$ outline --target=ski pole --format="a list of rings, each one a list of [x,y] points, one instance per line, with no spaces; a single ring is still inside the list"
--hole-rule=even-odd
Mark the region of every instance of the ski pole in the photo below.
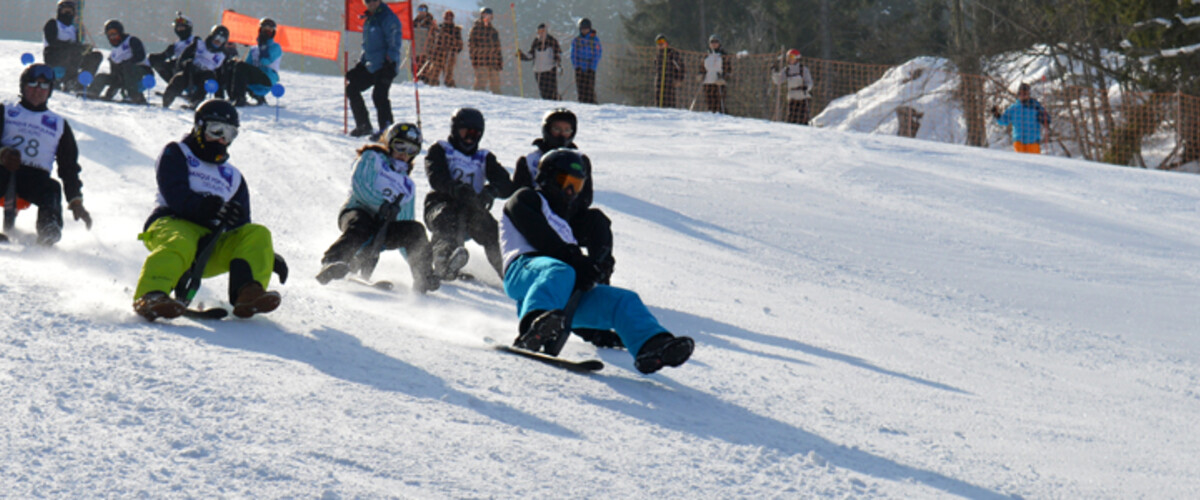
[[[376,266],[387,237],[388,227],[398,212],[402,196],[398,196],[395,200],[383,204],[378,213],[382,223],[376,234],[368,246],[360,250],[358,258],[360,263],[359,272],[363,279],[369,280]]]
[[[3,229],[6,233],[11,231],[15,224],[15,220],[17,213],[17,198],[16,189],[17,177],[16,172],[10,172],[9,180],[5,195]]]
[[[214,250],[219,237],[227,230],[222,222],[216,229],[207,236],[208,240],[204,246],[199,250],[192,265],[176,285],[175,291],[175,298],[187,306],[194,298],[200,286],[206,264]]]
[[[515,11],[515,2],[510,2],[510,9],[513,17],[514,33],[514,40],[517,51],[520,52],[519,35],[518,33],[517,22]],[[520,58],[518,57],[515,63],[517,67],[520,96],[524,98],[523,85],[523,73]]]

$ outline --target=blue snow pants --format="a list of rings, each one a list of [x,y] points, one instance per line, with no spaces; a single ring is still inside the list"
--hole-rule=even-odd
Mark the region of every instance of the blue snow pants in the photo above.
[[[631,356],[635,357],[642,346],[650,337],[667,331],[650,312],[635,292],[621,288],[605,285],[597,285],[583,295],[573,316],[572,327],[605,330],[614,330],[621,339]],[[524,317],[529,311],[564,309],[574,288],[575,272],[573,268],[560,260],[544,256],[520,256],[509,265],[505,273],[504,286],[506,294],[516,301],[518,317]]]

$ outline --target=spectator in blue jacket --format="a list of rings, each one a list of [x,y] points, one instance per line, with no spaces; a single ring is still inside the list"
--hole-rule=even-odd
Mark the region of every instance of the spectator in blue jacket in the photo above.
[[[238,107],[247,105],[247,90],[253,95],[258,105],[266,104],[265,96],[279,80],[278,72],[283,51],[281,47],[274,39],[277,28],[276,22],[268,17],[260,20],[256,46],[251,48],[247,55],[246,60],[236,63],[233,72],[232,93],[231,98]]]
[[[402,25],[392,10],[384,5],[382,0],[364,0],[367,11],[363,27],[363,51],[358,64],[347,73],[345,94],[349,101],[356,125],[349,134],[358,138],[375,133],[370,124],[370,117],[361,93],[374,86],[372,97],[378,114],[379,131],[383,131],[394,121],[389,97],[390,85],[397,74],[401,51]]]
[[[1021,83],[1018,90],[1018,101],[1010,106],[1002,114],[997,106],[993,106],[991,111],[998,124],[1002,126],[1012,126],[1012,133],[1014,150],[1019,153],[1041,154],[1040,144],[1042,140],[1042,127],[1050,127],[1050,118],[1048,112],[1038,101],[1030,96],[1030,86],[1026,83]]]
[[[602,45],[597,36],[597,32],[593,30],[591,21],[587,18],[583,18],[578,23],[580,34],[572,40],[570,59],[575,69],[578,100],[583,103],[597,103],[595,88],[596,71],[602,55]]]

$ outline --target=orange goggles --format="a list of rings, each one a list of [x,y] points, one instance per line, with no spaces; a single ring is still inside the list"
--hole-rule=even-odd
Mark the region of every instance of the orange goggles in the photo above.
[[[573,176],[566,173],[560,173],[556,175],[555,180],[557,184],[564,192],[568,192],[573,195],[579,194],[583,188],[584,183],[584,179],[579,177]]]

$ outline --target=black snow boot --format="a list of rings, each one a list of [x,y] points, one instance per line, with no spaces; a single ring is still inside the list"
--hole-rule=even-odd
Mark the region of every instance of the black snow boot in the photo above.
[[[568,334],[565,322],[565,314],[560,310],[552,310],[550,311],[532,311],[526,314],[521,323],[521,333],[514,343],[515,347],[537,352],[547,345],[554,345],[561,334]]]
[[[645,342],[637,354],[635,361],[635,366],[641,373],[646,374],[654,373],[665,366],[678,367],[688,360],[694,349],[694,341],[689,337],[676,337],[669,333],[663,332],[652,337]]]

